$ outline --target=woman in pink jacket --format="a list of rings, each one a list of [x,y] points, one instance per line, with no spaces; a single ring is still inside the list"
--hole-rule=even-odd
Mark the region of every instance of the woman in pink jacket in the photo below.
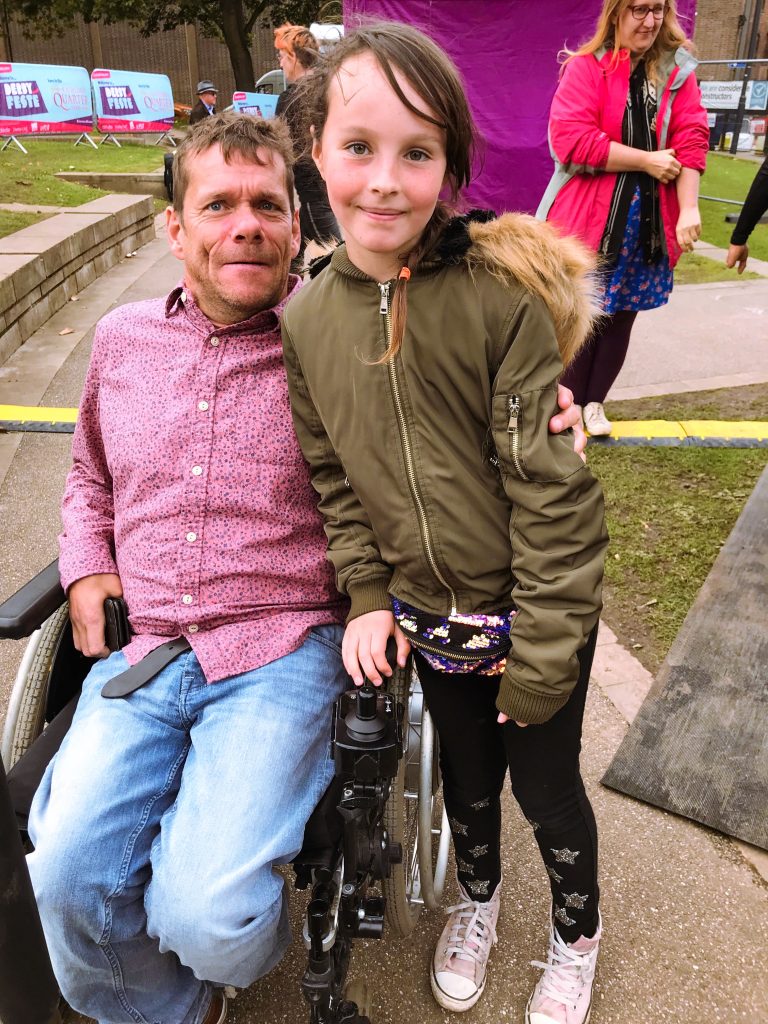
[[[672,271],[682,251],[691,251],[701,231],[698,197],[699,176],[704,171],[708,144],[707,119],[694,73],[697,64],[678,21],[674,0],[637,3],[632,0],[604,0],[594,36],[574,53],[568,53],[550,112],[549,137],[557,168],[537,214],[582,239],[602,256],[603,321],[591,340],[567,370],[562,381],[574,392],[575,402],[583,407],[585,423],[591,434],[609,434],[612,428],[602,405],[624,362],[636,313],[665,304],[672,288]]]

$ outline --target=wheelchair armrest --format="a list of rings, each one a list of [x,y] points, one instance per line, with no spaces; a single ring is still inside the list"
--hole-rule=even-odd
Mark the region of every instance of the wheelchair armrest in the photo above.
[[[60,582],[58,559],[45,568],[13,595],[0,605],[0,638],[15,639],[28,636],[36,629],[67,600]]]

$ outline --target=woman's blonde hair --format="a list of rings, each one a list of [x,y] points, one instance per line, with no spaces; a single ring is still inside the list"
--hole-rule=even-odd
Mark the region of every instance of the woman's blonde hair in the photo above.
[[[575,57],[598,52],[604,46],[612,49],[611,69],[619,62],[620,47],[616,28],[619,18],[628,7],[634,5],[635,0],[603,0],[603,6],[593,36],[575,51],[567,49],[562,50],[559,55],[563,65]],[[649,76],[655,77],[657,66],[664,53],[677,50],[681,45],[692,49],[692,43],[686,36],[678,20],[676,4],[675,0],[666,0],[663,20],[658,34],[646,56],[646,65]]]

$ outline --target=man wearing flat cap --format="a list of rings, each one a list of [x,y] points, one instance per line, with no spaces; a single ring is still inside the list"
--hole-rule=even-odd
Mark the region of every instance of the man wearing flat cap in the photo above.
[[[216,108],[217,90],[212,82],[207,80],[198,82],[197,91],[197,101],[191,111],[189,119],[189,125],[191,126],[216,113]]]

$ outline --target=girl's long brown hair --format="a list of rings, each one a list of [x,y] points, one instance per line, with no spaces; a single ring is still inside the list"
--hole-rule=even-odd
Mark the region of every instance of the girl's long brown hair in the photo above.
[[[564,66],[575,57],[598,52],[603,46],[610,46],[612,50],[611,69],[619,62],[620,49],[617,30],[618,20],[626,8],[633,4],[636,0],[604,0],[593,36],[575,51],[564,49],[560,54]],[[654,77],[660,60],[664,53],[677,50],[681,46],[692,49],[692,43],[686,36],[678,20],[676,4],[675,0],[667,0],[663,19],[660,30],[652,46],[646,56],[646,65],[649,77]]]
[[[348,34],[327,53],[299,83],[307,129],[311,128],[315,139],[320,142],[328,113],[328,95],[331,82],[347,58],[366,52],[371,52],[398,98],[413,113],[445,131],[446,165],[446,180],[450,189],[451,203],[439,201],[415,249],[402,255],[404,266],[411,270],[430,255],[451,215],[462,188],[470,181],[473,160],[478,147],[478,136],[459,72],[448,56],[427,36],[411,26],[395,22],[376,22],[361,26]],[[393,359],[402,346],[407,318],[407,282],[409,275],[403,275],[398,279],[392,302],[392,332],[388,348],[379,363]],[[405,95],[396,77],[396,72],[404,77],[431,113],[417,107]]]

